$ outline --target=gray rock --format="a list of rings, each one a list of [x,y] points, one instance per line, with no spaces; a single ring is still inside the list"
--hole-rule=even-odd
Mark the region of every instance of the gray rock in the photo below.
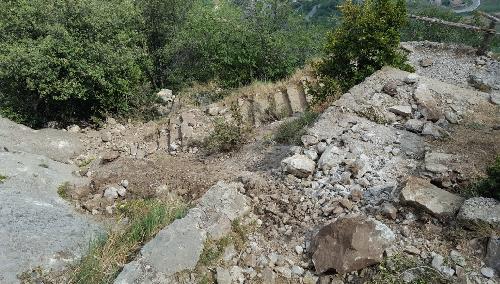
[[[395,96],[398,94],[397,88],[397,84],[393,81],[390,81],[384,85],[382,89],[384,93],[388,94],[389,95],[394,97]]]
[[[267,283],[272,284],[276,283],[276,278],[275,273],[269,268],[267,267],[263,269],[262,274],[263,283]]]
[[[442,174],[447,172],[453,166],[451,165],[455,158],[453,155],[444,153],[434,152],[430,152],[425,154],[425,169],[433,173],[438,173]]]
[[[408,75],[404,80],[405,83],[409,84],[413,84],[418,82],[419,76],[417,74],[413,73],[409,74]]]
[[[341,156],[341,151],[338,147],[334,145],[329,145],[325,150],[321,156],[318,162],[318,167],[324,170],[328,170],[337,167],[343,160],[343,156]]]
[[[34,154],[44,156],[56,161],[67,163],[69,159],[80,154],[82,147],[79,137],[75,134],[65,131],[53,129],[48,129],[34,130],[27,127],[13,122],[4,118],[0,117],[0,150],[5,148],[11,151],[20,151]]]
[[[387,202],[382,205],[381,210],[382,214],[387,217],[394,220],[397,218],[397,213],[398,211],[394,205]]]
[[[316,147],[318,154],[321,154],[327,149],[328,145],[324,142],[319,142],[316,146]]]
[[[422,135],[431,136],[437,139],[449,136],[449,133],[442,128],[431,122],[426,122],[428,123],[425,123],[423,128],[422,131]]]
[[[500,239],[497,235],[493,234],[490,238],[487,246],[487,250],[485,260],[486,264],[490,267],[494,268],[497,272],[498,273],[500,273]]]
[[[389,107],[388,110],[389,111],[395,114],[406,117],[411,116],[412,112],[412,110],[411,106],[391,106],[393,107]]]
[[[434,62],[432,58],[427,58],[420,60],[420,66],[424,67],[424,68],[432,66]]]
[[[495,272],[492,268],[488,267],[482,267],[480,271],[482,275],[486,277],[487,278],[493,278],[495,276]]]
[[[421,121],[417,119],[409,119],[405,124],[405,128],[409,131],[416,133],[418,133],[422,132],[424,126],[424,122]]]
[[[104,191],[103,196],[105,198],[109,200],[113,200],[117,198],[118,198],[118,187],[113,185],[109,186],[107,186]]]
[[[166,104],[168,103],[172,103],[175,97],[174,96],[172,90],[168,89],[161,89],[157,94],[157,95],[161,100],[162,102]]]
[[[308,135],[303,135],[301,138],[302,144],[303,142],[304,147],[308,147],[316,144],[320,142],[316,136]]]
[[[313,174],[316,166],[315,162],[306,156],[304,155],[296,154],[293,156],[285,159],[281,162],[282,166],[286,172],[298,177],[306,177]]]
[[[125,266],[123,270],[118,276],[114,283],[124,283],[165,282],[166,278],[184,270],[191,270],[195,268],[202,251],[210,229],[223,220],[228,219],[232,221],[246,214],[250,209],[247,205],[246,197],[240,193],[243,187],[242,183],[228,183],[220,182],[208,190],[195,208],[191,209],[185,217],[177,220],[159,232],[156,237],[145,245],[136,259]],[[241,268],[239,272],[233,267],[230,272],[232,278],[240,278]]]
[[[304,273],[304,269],[301,267],[296,265],[292,267],[291,271],[293,275],[302,276]]]
[[[305,150],[304,153],[307,157],[314,161],[318,159],[318,154],[315,150],[311,149],[307,150]]]
[[[450,257],[454,263],[463,267],[467,266],[466,265],[466,262],[464,257],[458,251],[454,250],[453,249],[450,253]]]
[[[219,267],[217,267],[216,270],[216,274],[217,284],[232,284],[232,281],[231,276],[229,270]]]
[[[490,102],[496,105],[500,105],[500,94],[496,93],[492,93],[491,95],[490,93]]]
[[[414,93],[414,97],[417,103],[420,107],[422,113],[426,119],[434,122],[438,121],[442,115],[441,111],[438,107],[438,105],[431,92],[428,88],[426,84],[419,84]]]
[[[104,142],[110,142],[112,139],[112,135],[110,131],[105,131],[101,132],[101,140]]]
[[[432,267],[439,271],[441,271],[441,267],[442,268],[444,263],[444,259],[442,255],[437,254],[435,255],[434,255],[431,263]]]
[[[316,272],[321,273],[325,272],[331,269],[335,269],[337,273],[345,273],[359,270],[366,267],[380,262],[383,258],[384,250],[394,241],[395,237],[392,231],[385,225],[377,221],[360,217],[352,217],[350,218],[341,218],[334,222],[322,228],[313,239],[311,246],[312,259]]]
[[[437,217],[444,217],[453,216],[460,208],[464,200],[462,197],[448,192],[437,187],[432,184],[427,180],[412,176],[407,180],[406,185],[401,192],[402,201],[421,208],[427,211]]]
[[[85,254],[90,240],[103,232],[99,225],[76,212],[71,204],[63,200],[57,192],[60,185],[67,183],[85,186],[90,181],[76,177],[71,173],[79,169],[75,166],[53,161],[47,157],[23,152],[0,152],[0,173],[8,177],[5,181],[0,182],[0,283],[19,283],[18,274],[40,266],[43,270],[53,269],[58,272],[67,265],[79,259]],[[49,167],[40,167],[39,163],[43,163]],[[45,152],[47,148],[40,152]]]
[[[464,225],[474,228],[474,225],[489,225],[495,228],[500,228],[500,204],[497,200],[490,198],[476,197],[467,200],[464,202],[457,217]]]

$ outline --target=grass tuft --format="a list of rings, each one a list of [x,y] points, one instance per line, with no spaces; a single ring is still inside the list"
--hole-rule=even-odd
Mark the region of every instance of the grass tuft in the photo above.
[[[57,192],[60,197],[64,199],[68,199],[69,197],[69,193],[71,185],[69,182],[65,182],[58,187]]]
[[[287,121],[280,125],[275,135],[275,141],[279,143],[286,144],[293,144],[297,145],[301,143],[301,136],[306,135],[306,127],[312,125],[315,121],[319,114],[314,112],[305,112],[299,117],[293,120]]]
[[[95,239],[91,242],[89,252],[79,263],[72,267],[72,272],[70,278],[70,283],[83,283],[87,284],[108,283],[112,283],[120,271],[122,267],[132,259],[143,244],[152,238],[164,227],[176,219],[181,218],[187,213],[187,206],[180,202],[166,203],[162,201],[154,200],[134,200],[123,204],[118,207],[122,214],[121,218],[130,220],[124,229],[109,232],[106,236],[101,236]]]
[[[4,175],[0,174],[0,183],[3,183],[8,177]]]

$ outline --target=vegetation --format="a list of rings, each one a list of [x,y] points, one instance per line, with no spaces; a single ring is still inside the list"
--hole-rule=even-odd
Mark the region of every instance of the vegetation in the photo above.
[[[482,196],[483,197],[494,198],[500,201],[500,156],[497,156],[493,164],[486,170],[487,176],[477,181],[463,190],[462,194],[468,197]]]
[[[315,121],[319,114],[315,112],[309,112],[311,111],[303,113],[300,117],[285,122],[280,125],[278,129],[274,139],[279,143],[288,144],[295,144],[297,145],[301,143],[301,138],[306,132],[305,127],[312,125]]]
[[[0,174],[0,183],[3,183],[8,177],[4,175]]]
[[[378,266],[376,275],[371,276],[369,283],[374,284],[401,284],[406,283],[421,284],[432,283],[451,284],[453,282],[445,277],[438,271],[431,267],[426,265],[414,257],[407,255],[396,255],[389,258],[387,258]],[[403,280],[406,273],[411,273],[414,279],[409,282]]]
[[[71,184],[69,182],[65,182],[59,186],[57,190],[58,195],[62,198],[64,199],[68,199],[69,196],[68,195],[71,188]]]
[[[102,236],[94,240],[91,245],[88,255],[83,258],[79,263],[72,268],[71,279],[70,283],[112,283],[121,267],[129,261],[135,254],[142,244],[154,237],[162,228],[176,219],[181,218],[185,215],[187,207],[181,202],[167,203],[156,200],[134,200],[119,206],[123,218],[130,220],[124,229],[110,231],[107,236]]]
[[[317,65],[317,72],[321,80],[327,82],[328,85],[338,86],[344,91],[359,83],[367,77],[384,66],[389,65],[410,71],[410,66],[406,64],[406,56],[399,51],[400,35],[400,30],[406,23],[406,2],[402,0],[369,0],[357,5],[349,0],[341,6],[342,18],[341,25],[328,35],[325,50],[326,56]]]
[[[108,114],[116,116],[154,115],[154,111],[148,111],[155,101],[154,90],[164,87],[179,88],[194,81],[207,82],[212,80],[225,87],[235,87],[256,80],[277,80],[289,75],[316,51],[318,33],[291,9],[289,1],[260,1],[252,10],[243,2],[236,5],[232,1],[174,0],[112,0],[104,2],[96,0],[13,0],[0,3],[0,92],[0,115],[37,127],[54,120],[66,123],[74,123],[94,117],[98,119]]]
[[[222,119],[217,119],[215,122],[214,129],[204,141],[204,145],[209,154],[221,152],[230,152],[239,149],[243,145],[245,138],[245,133],[247,132],[247,128],[244,124],[242,115],[236,101],[232,103],[231,108],[232,121],[226,121]]]

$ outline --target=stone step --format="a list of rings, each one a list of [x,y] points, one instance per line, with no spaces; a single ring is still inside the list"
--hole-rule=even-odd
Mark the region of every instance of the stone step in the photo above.
[[[306,97],[303,86],[302,85],[294,84],[295,85],[290,85],[287,87],[286,94],[292,110],[292,113],[301,113],[307,110],[307,102]]]

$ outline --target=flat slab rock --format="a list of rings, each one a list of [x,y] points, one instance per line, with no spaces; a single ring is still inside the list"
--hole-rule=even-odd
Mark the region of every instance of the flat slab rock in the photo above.
[[[177,220],[159,232],[157,236],[142,248],[138,257],[133,261],[125,266],[114,283],[120,284],[141,283],[172,283],[171,277],[176,273],[186,270],[191,270],[195,268],[207,239],[217,239],[230,232],[231,226],[225,225],[244,215],[250,210],[245,196],[239,192],[244,186],[240,183],[229,183],[219,182],[208,191],[200,200],[198,206],[190,210],[184,218]]]
[[[359,270],[368,266],[381,262],[383,259],[383,254],[385,250],[395,239],[394,233],[384,224],[376,220],[369,219],[365,217],[358,216],[356,217],[348,217],[342,218],[320,229],[313,239],[311,246],[312,259],[317,273],[323,273],[333,269],[338,273],[345,273]]]
[[[53,129],[48,129],[34,130],[21,124],[17,124],[7,119],[0,117],[0,149],[6,148],[10,151],[20,151],[45,156],[54,160],[66,163],[71,158],[81,152],[82,146],[80,140],[76,134],[65,131]]]
[[[78,169],[74,166],[54,161],[44,156],[20,152],[0,152],[0,174],[7,176],[6,180],[0,183],[0,283],[19,283],[17,275],[37,267],[58,270],[63,268],[67,264],[80,258],[87,250],[90,239],[103,232],[96,223],[74,211],[72,206],[58,195],[57,188],[65,182],[78,183],[87,181],[74,177],[72,172]]]
[[[437,217],[444,217],[453,216],[457,212],[464,201],[464,198],[446,191],[430,183],[428,180],[412,176],[407,181],[405,186],[401,192],[401,196],[403,201],[421,208],[427,211]]]
[[[464,202],[457,217],[464,225],[473,227],[475,225],[487,224],[497,229],[500,229],[500,202],[496,200],[491,198],[476,197],[467,200]]]

